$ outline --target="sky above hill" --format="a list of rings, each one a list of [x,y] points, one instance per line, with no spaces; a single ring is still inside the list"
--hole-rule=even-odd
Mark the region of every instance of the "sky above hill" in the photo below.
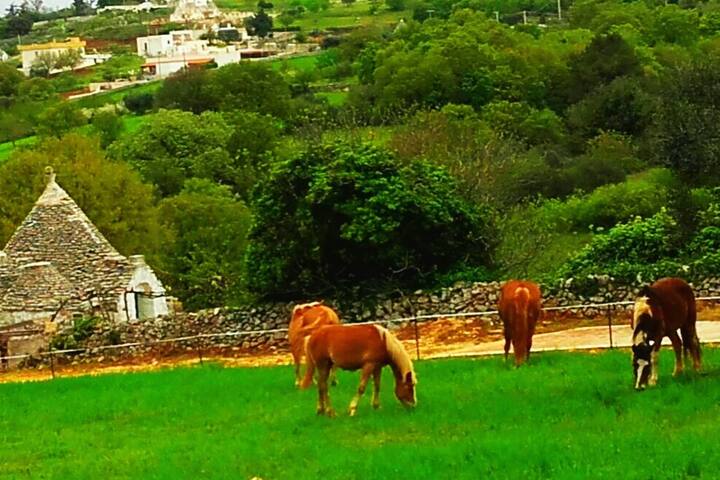
[[[72,0],[43,0],[43,4],[50,9],[55,9],[59,8],[66,7],[72,4]],[[12,4],[20,5],[22,2],[22,0],[0,0],[0,15],[4,15],[8,7]]]

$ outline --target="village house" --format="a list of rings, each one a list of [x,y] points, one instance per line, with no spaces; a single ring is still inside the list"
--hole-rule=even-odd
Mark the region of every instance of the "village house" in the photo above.
[[[200,38],[204,31],[182,30],[180,31],[172,31],[167,34],[136,38],[138,55],[143,56],[146,60],[142,67],[143,73],[147,76],[158,78],[164,78],[183,69],[201,68],[213,63],[218,66],[240,62],[241,54],[235,45],[220,47],[210,46],[208,41]]]
[[[52,169],[48,169],[46,187],[28,215],[0,253],[0,327],[27,322],[59,324],[81,316],[94,315],[118,322],[133,321],[167,315],[168,309],[164,287],[140,254],[128,258],[120,254],[104,237],[73,200],[57,183]]]
[[[223,15],[211,0],[178,0],[177,4],[173,12],[170,16],[170,22],[182,23],[193,22],[217,18]]]
[[[29,76],[34,65],[43,57],[58,57],[68,52],[77,52],[79,56],[77,64],[72,68],[76,69],[80,68],[84,68],[104,62],[112,56],[105,54],[86,54],[85,50],[86,42],[78,37],[72,37],[62,41],[56,42],[56,41],[40,44],[35,44],[19,45],[17,49],[21,52],[22,70],[24,74]],[[63,69],[51,69],[50,73],[54,73]]]
[[[149,1],[145,1],[139,4],[129,5],[111,5],[100,8],[97,9],[97,13],[100,14],[107,11],[134,12],[148,12],[157,9],[163,9],[168,8],[167,5],[163,5],[155,4]]]

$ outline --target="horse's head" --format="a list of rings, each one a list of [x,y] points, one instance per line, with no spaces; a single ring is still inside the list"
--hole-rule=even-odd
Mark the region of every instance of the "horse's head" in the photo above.
[[[644,332],[638,332],[633,342],[632,350],[633,354],[632,361],[632,365],[634,377],[635,390],[644,390],[648,384],[652,370],[653,352],[655,346],[655,341],[649,340]]]
[[[395,390],[395,395],[402,404],[408,407],[414,407],[417,402],[415,388],[416,384],[416,380],[414,372],[407,372],[402,378],[396,381]]]

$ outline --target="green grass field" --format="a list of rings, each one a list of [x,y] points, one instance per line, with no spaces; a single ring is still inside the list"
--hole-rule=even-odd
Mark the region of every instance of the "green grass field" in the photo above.
[[[720,376],[714,368],[720,361],[720,350],[706,349],[706,374],[671,379],[671,351],[663,351],[659,387],[640,393],[632,391],[629,352],[617,351],[594,354],[551,353],[535,355],[530,365],[515,371],[499,358],[418,362],[418,408],[407,412],[393,399],[391,374],[384,372],[381,410],[372,411],[368,391],[354,419],[343,413],[358,382],[355,374],[341,373],[339,386],[330,392],[340,417],[333,419],[315,417],[316,390],[295,391],[290,367],[235,369],[208,366],[150,373],[64,379],[41,383],[0,385],[1,478],[173,478],[354,479],[420,478],[577,479],[600,478],[644,479],[717,478],[720,462],[717,439],[720,434]]]

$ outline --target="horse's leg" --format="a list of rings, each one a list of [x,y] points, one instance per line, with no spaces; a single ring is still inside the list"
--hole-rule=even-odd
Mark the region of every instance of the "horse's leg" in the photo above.
[[[380,406],[379,394],[380,392],[381,379],[382,367],[378,367],[374,370],[373,374],[374,388],[373,392],[372,405],[374,409],[378,409]]]
[[[505,340],[504,349],[504,354],[505,362],[507,362],[510,347],[512,334],[510,328],[509,324],[505,322],[503,322],[503,331]]]
[[[302,354],[303,346],[301,342],[296,341],[291,347],[291,352],[295,368],[295,386],[300,387],[302,381],[301,374],[301,368]],[[300,347],[297,347],[299,343]]]
[[[361,374],[360,383],[356,394],[353,398],[350,404],[349,409],[349,415],[354,416],[356,412],[358,404],[361,398],[364,393],[366,386],[370,376],[375,369],[375,364],[367,364],[362,367]]]
[[[680,329],[684,345],[692,356],[693,364],[693,368],[697,371],[699,371],[701,367],[701,358],[700,343],[697,334],[695,324],[691,324]]]
[[[668,332],[668,337],[670,338],[675,355],[675,365],[674,369],[673,376],[677,376],[681,374],[683,370],[682,344],[682,343],[676,331]]]
[[[325,414],[330,417],[335,416],[335,413],[331,406],[329,397],[328,384],[328,379],[331,367],[332,366],[329,364],[318,365],[318,379],[317,377],[319,392],[318,414],[320,415]]]
[[[650,386],[654,386],[657,384],[659,363],[659,352],[661,341],[659,339],[658,343],[652,351],[651,354],[651,372],[650,377],[648,383]]]
[[[337,376],[337,368],[338,367],[334,366],[331,368],[330,375],[330,385],[332,386],[336,386],[338,385]]]

